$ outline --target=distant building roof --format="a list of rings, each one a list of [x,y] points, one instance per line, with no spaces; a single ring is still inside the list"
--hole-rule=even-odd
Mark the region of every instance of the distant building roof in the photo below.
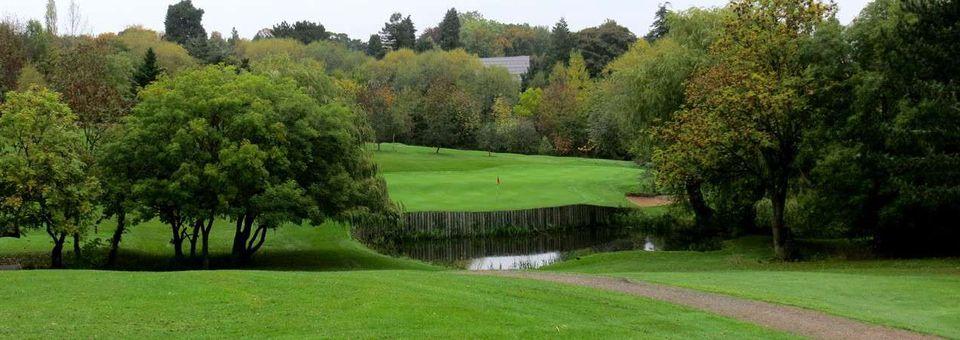
[[[481,62],[488,67],[501,67],[506,68],[511,75],[518,77],[524,74],[526,74],[530,66],[530,56],[515,56],[513,57],[504,57],[480,58]]]

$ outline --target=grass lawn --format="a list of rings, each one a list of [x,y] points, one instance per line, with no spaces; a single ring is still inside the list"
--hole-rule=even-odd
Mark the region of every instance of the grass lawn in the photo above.
[[[629,206],[624,194],[639,191],[641,179],[649,179],[647,171],[629,162],[566,157],[534,156],[495,153],[490,156],[485,152],[443,149],[436,155],[435,148],[390,144],[383,144],[380,151],[375,151],[374,156],[385,176],[392,199],[403,204],[406,211],[487,211],[523,209],[578,204],[590,204],[608,206]],[[502,184],[497,185],[498,176]]]
[[[545,338],[549,337],[588,338],[784,338],[788,335],[690,309],[621,294],[545,282],[461,274],[405,259],[390,258],[373,252],[349,238],[345,227],[328,223],[322,227],[288,226],[271,233],[267,243],[255,260],[254,267],[271,270],[166,271],[159,272],[125,271],[49,270],[0,271],[0,319],[0,338],[87,338],[108,336],[118,338],[195,337],[266,337],[415,338],[455,337],[460,338]],[[160,266],[172,255],[164,227],[154,222],[135,227],[125,237],[123,245],[143,250],[138,253],[124,251],[120,257],[124,266],[142,270]],[[46,262],[49,243],[44,234],[34,233],[22,239],[0,239],[0,257],[31,258]],[[221,256],[228,251],[230,231],[227,225],[216,225],[211,248]],[[110,234],[106,229],[99,234],[100,238]]]
[[[829,260],[788,263],[772,263],[765,260],[772,258],[766,238],[754,237],[727,242],[725,249],[714,252],[654,252],[632,251],[590,255],[549,266],[543,270],[589,273],[629,278],[672,285],[809,308],[866,321],[954,338],[960,338],[960,259],[900,260],[865,260],[857,261]]]
[[[158,273],[78,271],[27,271],[0,273],[0,294],[5,297],[0,312],[4,319],[0,337],[15,338],[89,338],[98,336],[147,338],[164,337],[247,337],[426,338],[446,337],[473,338],[784,338],[789,336],[751,325],[659,302],[585,288],[534,281],[467,275],[450,272],[407,271],[301,272],[247,271],[166,272]]]

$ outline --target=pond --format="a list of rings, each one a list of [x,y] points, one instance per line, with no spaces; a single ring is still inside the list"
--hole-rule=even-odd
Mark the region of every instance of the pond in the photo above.
[[[649,239],[637,245],[622,232],[608,229],[594,229],[592,230],[575,230],[507,237],[495,237],[403,242],[388,244],[367,244],[372,248],[382,253],[394,256],[401,256],[437,264],[471,270],[510,270],[538,268],[562,260],[565,253],[577,250],[592,248],[604,251],[612,251],[638,248],[652,251],[656,249],[654,243]]]

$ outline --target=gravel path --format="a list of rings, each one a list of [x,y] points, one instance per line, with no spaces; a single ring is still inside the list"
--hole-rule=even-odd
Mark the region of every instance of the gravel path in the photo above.
[[[756,324],[769,328],[818,339],[938,339],[933,336],[871,324],[801,308],[745,299],[682,288],[627,280],[620,278],[600,277],[583,275],[530,272],[491,271],[472,273],[557,282],[631,294],[673,303]]]

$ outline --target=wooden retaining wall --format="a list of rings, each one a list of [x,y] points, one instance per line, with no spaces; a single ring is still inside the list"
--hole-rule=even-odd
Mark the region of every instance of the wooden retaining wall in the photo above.
[[[423,212],[409,212],[403,214],[400,226],[383,223],[364,223],[354,224],[354,235],[362,239],[381,238],[459,238],[542,231],[590,226],[606,225],[611,223],[615,215],[630,210],[629,208],[606,207],[589,205],[571,205],[566,206],[506,211],[474,212],[447,212],[443,211]]]

